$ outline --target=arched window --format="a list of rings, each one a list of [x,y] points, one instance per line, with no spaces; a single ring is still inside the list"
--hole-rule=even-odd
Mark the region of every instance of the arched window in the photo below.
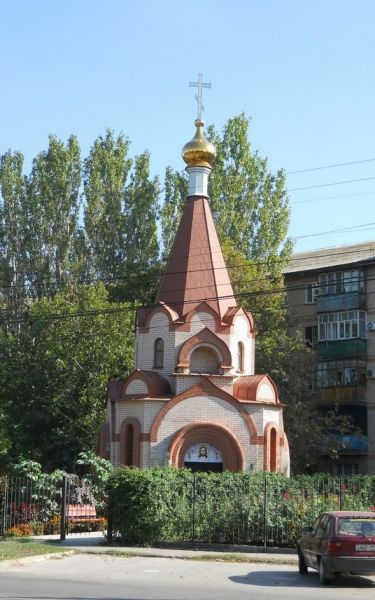
[[[130,466],[139,467],[141,462],[140,433],[140,424],[138,420],[134,418],[127,418],[122,422],[120,432],[120,443],[119,454],[120,464]]]
[[[277,441],[277,434],[275,428],[272,428],[270,432],[270,471],[274,473],[277,469],[277,447],[276,449]]]
[[[158,338],[155,340],[154,351],[154,368],[163,368],[164,364],[164,342],[162,338]]]
[[[244,370],[244,346],[242,342],[239,342],[237,348],[237,370],[241,372],[245,371]]]
[[[130,466],[134,466],[134,425],[130,424],[126,426],[125,445],[125,465]]]
[[[213,348],[205,346],[200,346],[192,352],[190,359],[190,373],[219,374],[219,358],[217,354]]]

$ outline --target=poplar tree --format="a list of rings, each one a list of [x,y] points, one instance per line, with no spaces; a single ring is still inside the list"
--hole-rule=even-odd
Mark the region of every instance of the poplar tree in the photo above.
[[[80,148],[76,136],[70,136],[66,145],[54,135],[50,135],[48,150],[37,155],[34,160],[30,177],[26,178],[27,191],[26,196],[26,245],[28,257],[27,277],[32,297],[39,298],[54,292],[71,278],[78,213],[81,176]]]
[[[116,137],[113,130],[108,129],[104,136],[99,136],[92,145],[89,155],[84,164],[84,235],[86,254],[87,272],[91,277],[108,278],[116,277],[123,272],[123,268],[126,257],[126,224],[124,210],[126,184],[132,165],[132,161],[129,156],[130,141],[121,134]]]
[[[0,211],[0,288],[2,308],[11,316],[15,314],[25,304],[26,294],[25,288],[27,267],[26,227],[26,186],[23,171],[24,158],[21,153],[8,151],[0,159],[0,190],[1,194]]]
[[[126,236],[125,241],[126,252],[125,257],[125,264],[129,267],[133,268],[150,266],[156,263],[158,259],[159,251],[157,227],[159,190],[159,182],[157,177],[151,178],[150,173],[150,155],[147,151],[134,158],[134,165],[129,184],[126,189],[124,211]]]

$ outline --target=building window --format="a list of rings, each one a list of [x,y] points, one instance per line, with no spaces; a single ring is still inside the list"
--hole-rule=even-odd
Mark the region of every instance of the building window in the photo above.
[[[277,469],[277,434],[275,428],[272,428],[270,432],[270,471],[274,473]]]
[[[315,326],[309,326],[305,327],[305,336],[306,344],[308,347],[315,348],[316,346],[317,341],[318,337],[318,326],[314,325]]]
[[[154,368],[163,368],[164,364],[164,342],[162,338],[158,338],[155,340],[154,351]]]
[[[366,338],[366,316],[365,311],[345,311],[334,313],[319,314],[319,322],[318,341],[328,341],[355,338]]]
[[[192,353],[190,359],[190,373],[218,374],[220,373],[219,366],[219,358],[213,348],[206,346],[198,346]]]
[[[130,466],[134,466],[134,428],[132,424],[130,424],[126,427],[125,446],[125,465]]]
[[[319,362],[317,366],[317,378],[319,387],[323,388],[330,387],[336,387],[360,385],[366,385],[366,364],[364,361],[352,360],[342,360],[340,361],[335,361]]]
[[[319,291],[318,285],[317,282],[310,282],[305,285],[305,304],[312,304],[312,303],[316,302]]]
[[[346,476],[355,475],[359,474],[359,464],[357,463],[340,463],[335,466],[335,470],[334,474],[338,476]]]
[[[322,273],[319,277],[319,286],[320,294],[325,295],[343,294],[351,292],[365,291],[364,274],[362,271],[356,270],[350,270],[335,272]]]
[[[239,342],[237,346],[237,368],[239,372],[243,372],[244,370],[244,346],[242,342]]]

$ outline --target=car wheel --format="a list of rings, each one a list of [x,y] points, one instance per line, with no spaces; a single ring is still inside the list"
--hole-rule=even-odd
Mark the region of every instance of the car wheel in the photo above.
[[[321,558],[319,564],[319,579],[321,584],[326,585],[331,583],[333,579],[333,577],[329,577],[327,574],[327,570],[323,560],[323,558]]]
[[[298,553],[298,563],[299,573],[302,574],[306,574],[308,573],[308,569],[303,555],[301,550],[299,548]]]

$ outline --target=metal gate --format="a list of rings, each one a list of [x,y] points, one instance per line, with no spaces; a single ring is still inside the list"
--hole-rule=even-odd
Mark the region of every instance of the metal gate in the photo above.
[[[11,536],[15,537],[53,535],[62,540],[70,533],[82,533],[88,531],[102,531],[106,529],[107,524],[105,503],[96,499],[86,482],[73,475],[69,475],[56,482],[51,482],[46,478],[42,481],[36,481],[31,478],[16,478],[6,477],[0,478],[0,536]]]

